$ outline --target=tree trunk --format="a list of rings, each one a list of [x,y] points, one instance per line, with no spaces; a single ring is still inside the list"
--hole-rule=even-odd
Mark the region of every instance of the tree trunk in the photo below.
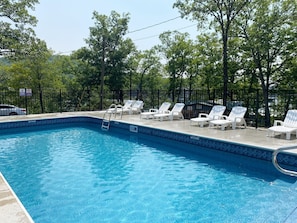
[[[40,82],[38,86],[39,90],[39,99],[40,103],[41,113],[45,113],[44,112],[43,97],[42,90]]]
[[[228,47],[228,38],[227,31],[224,33],[223,31],[223,105],[227,106],[226,105],[227,103],[228,87],[228,51],[227,53]]]
[[[103,37],[102,47],[102,51],[101,66],[100,84],[100,110],[104,109],[103,108],[104,88],[104,84],[105,68],[105,54],[106,49],[105,49],[106,47],[105,38]]]

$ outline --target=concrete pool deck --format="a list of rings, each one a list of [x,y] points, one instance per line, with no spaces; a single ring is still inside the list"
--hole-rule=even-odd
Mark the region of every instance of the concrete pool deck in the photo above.
[[[238,129],[234,130],[230,129],[223,131],[218,128],[210,128],[206,127],[202,128],[196,125],[190,125],[190,120],[159,121],[155,120],[140,119],[139,115],[123,115],[121,119],[119,116],[111,119],[119,122],[123,122],[155,128],[189,134],[196,136],[200,136],[243,144],[255,146],[265,149],[275,150],[281,147],[297,145],[297,141],[296,137],[291,137],[291,140],[286,140],[284,135],[278,135],[274,137],[267,137],[267,129],[260,128],[256,129],[252,127],[248,127],[244,129]],[[20,202],[0,172],[0,223],[7,223],[33,222],[33,221]],[[102,118],[105,112],[95,111],[93,112],[68,112],[62,113],[40,114],[35,115],[0,117],[0,122],[6,122],[24,120],[31,120],[51,118],[57,118],[79,116],[89,116]],[[297,154],[297,149],[289,151]]]

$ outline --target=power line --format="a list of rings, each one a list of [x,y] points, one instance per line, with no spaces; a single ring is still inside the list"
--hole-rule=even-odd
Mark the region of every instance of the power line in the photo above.
[[[137,39],[132,40],[134,41],[138,41],[152,38],[160,36],[159,35],[158,33],[157,35],[149,36]]]
[[[132,41],[138,41],[152,38],[157,37],[160,35],[158,34],[154,35],[141,38],[135,39]],[[195,24],[179,28],[180,29],[176,29],[173,31],[177,31],[185,29],[190,28],[197,25],[199,23]]]
[[[142,28],[135,30],[132,31],[127,33],[128,34],[140,31],[154,27],[168,22],[172,21],[176,19],[181,18],[181,16],[179,16],[165,21],[163,21],[159,23],[152,25]]]
[[[126,33],[128,34],[140,31],[154,27],[168,22],[179,18],[182,16],[178,16],[178,17],[173,18],[159,23],[142,28]],[[160,35],[158,34],[154,35],[141,38],[135,39],[132,41],[139,41],[152,38],[157,37]],[[177,31],[185,29],[190,28],[197,25],[199,23],[195,24],[179,28],[180,29],[176,29],[173,31]],[[71,50],[73,51],[59,52],[54,55],[66,55],[73,52],[74,51],[76,50]]]
[[[176,31],[189,28],[193,27],[198,25],[198,23],[195,24],[187,26],[177,29],[176,30]]]

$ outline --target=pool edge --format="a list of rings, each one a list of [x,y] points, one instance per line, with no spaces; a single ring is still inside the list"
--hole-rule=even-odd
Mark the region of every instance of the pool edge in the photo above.
[[[19,222],[26,223],[34,223],[34,222],[30,215],[25,208],[4,177],[0,171],[0,222],[15,223]]]

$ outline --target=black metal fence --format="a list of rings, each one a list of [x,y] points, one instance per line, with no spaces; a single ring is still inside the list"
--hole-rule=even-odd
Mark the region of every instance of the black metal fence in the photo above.
[[[199,112],[209,112],[212,106],[216,104],[222,104],[222,92],[218,91],[192,90],[193,91],[185,90],[172,92],[159,90],[150,92],[146,91],[133,90],[111,91],[105,91],[103,95],[100,95],[99,90],[85,90],[68,92],[60,90],[50,90],[39,92],[32,92],[32,96],[20,96],[19,91],[4,91],[0,91],[0,104],[11,104],[28,109],[26,114],[50,113],[57,112],[80,111],[89,111],[104,110],[112,103],[122,103],[128,99],[140,99],[144,101],[144,110],[151,108],[158,108],[162,102],[169,101],[173,103],[178,102],[184,102],[186,105],[184,109],[184,115],[187,119],[198,116]],[[226,112],[230,111],[233,106],[240,105],[244,106],[248,108],[246,118],[248,125],[257,127],[266,125],[264,119],[265,111],[263,95],[260,90],[254,90],[251,92],[240,90],[233,91],[228,94],[228,99],[226,104],[227,110]],[[272,124],[274,119],[283,119],[287,110],[297,108],[297,91],[270,91],[268,104]],[[100,98],[103,98],[102,103]]]

